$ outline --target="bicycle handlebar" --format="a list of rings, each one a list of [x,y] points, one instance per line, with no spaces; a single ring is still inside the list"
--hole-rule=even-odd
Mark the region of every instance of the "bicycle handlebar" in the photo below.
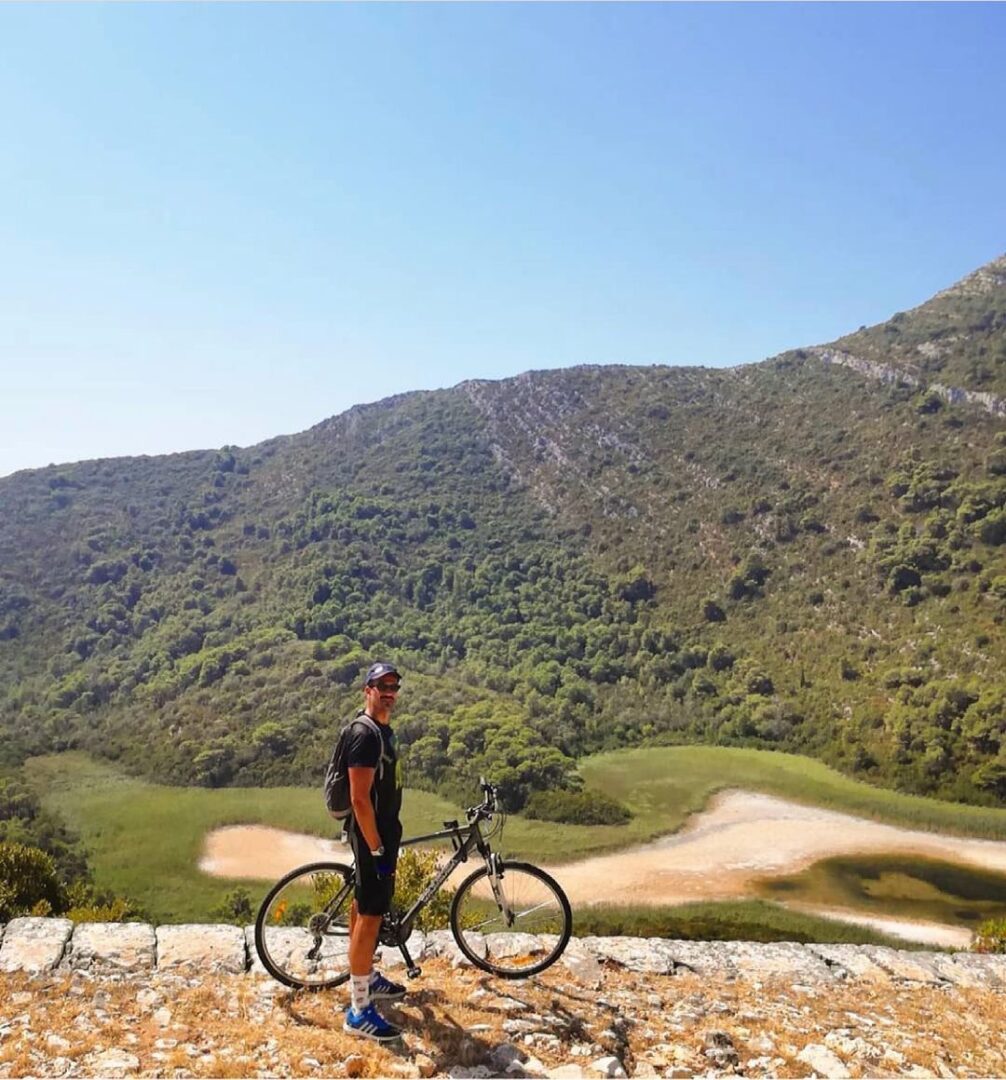
[[[479,781],[483,796],[482,804],[466,809],[466,815],[469,821],[479,818],[490,818],[498,809],[498,791],[497,787],[488,782],[484,777],[480,776]]]

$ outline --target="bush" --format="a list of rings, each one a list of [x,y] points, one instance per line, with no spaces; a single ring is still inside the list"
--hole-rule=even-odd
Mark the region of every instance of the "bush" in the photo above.
[[[394,907],[401,912],[406,912],[418,898],[441,866],[440,856],[437,852],[406,848],[400,852],[395,877]],[[424,931],[447,928],[449,924],[449,914],[454,890],[443,886],[433,897],[417,918],[415,928]]]
[[[624,806],[602,793],[590,791],[577,792],[560,790],[534,792],[523,809],[526,816],[536,819],[573,824],[594,825],[620,825],[630,820],[632,815]]]
[[[1006,953],[1006,918],[990,919],[983,922],[976,928],[970,948],[972,952],[1002,954]]]
[[[246,888],[239,886],[226,894],[221,903],[210,911],[211,916],[223,922],[242,926],[251,923],[254,919],[256,914],[252,907],[250,895]]]
[[[706,620],[710,622],[723,622],[726,618],[725,612],[714,599],[709,598],[704,601],[703,606],[703,614]]]
[[[0,843],[0,922],[5,922],[14,917],[26,915],[49,915],[62,913],[66,905],[66,894],[56,875],[55,867],[51,856],[39,849],[12,842]]]

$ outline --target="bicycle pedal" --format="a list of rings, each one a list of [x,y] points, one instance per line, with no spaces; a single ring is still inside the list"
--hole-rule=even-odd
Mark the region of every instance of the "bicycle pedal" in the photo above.
[[[409,979],[414,979],[420,976],[423,970],[418,966],[414,966],[407,968],[407,975]]]

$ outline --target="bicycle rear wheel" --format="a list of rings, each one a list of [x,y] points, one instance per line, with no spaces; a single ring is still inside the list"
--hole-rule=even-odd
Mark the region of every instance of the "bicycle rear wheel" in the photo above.
[[[565,948],[572,930],[572,915],[567,897],[552,877],[533,865],[514,861],[500,861],[498,877],[495,884],[485,867],[474,872],[459,887],[454,897],[450,914],[451,929],[461,951],[475,966],[504,978],[523,978],[543,971],[557,960]]]
[[[336,863],[314,863],[299,868],[284,876],[267,894],[258,912],[255,927],[256,950],[264,967],[278,981],[293,988],[318,990],[339,985],[348,979],[349,916],[354,894],[355,871],[352,866]]]

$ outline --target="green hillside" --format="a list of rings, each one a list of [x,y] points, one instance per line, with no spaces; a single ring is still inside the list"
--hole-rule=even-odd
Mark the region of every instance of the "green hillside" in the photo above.
[[[994,395],[1006,389],[1006,263],[999,261],[920,307],[836,343],[729,370],[587,366],[400,396],[349,411],[301,434],[250,447],[53,466],[0,479],[0,757],[13,770],[29,755],[79,748],[161,784],[274,787],[318,780],[337,725],[356,705],[361,671],[371,656],[393,657],[406,672],[398,725],[409,748],[410,783],[452,796],[481,770],[496,776],[514,808],[534,790],[576,786],[575,761],[588,752],[656,743],[689,742],[772,748],[807,754],[882,786],[994,806],[1006,798],[1006,695],[1002,622],[1006,604],[1006,432]],[[950,389],[993,395],[972,401]]]

